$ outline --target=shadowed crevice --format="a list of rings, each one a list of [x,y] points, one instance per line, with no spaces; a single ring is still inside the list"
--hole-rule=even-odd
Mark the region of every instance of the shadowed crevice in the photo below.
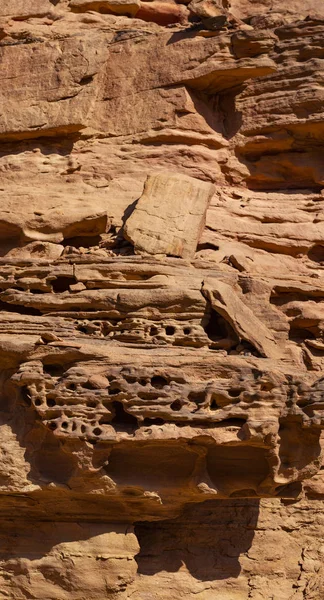
[[[155,522],[138,522],[135,526],[135,531],[140,547],[140,551],[137,555],[138,571],[141,575],[152,576],[159,572],[175,573],[185,566],[192,576],[200,581],[219,580],[238,577],[241,571],[240,556],[248,551],[252,544],[255,529],[257,525],[259,512],[259,499],[244,499],[242,500],[216,500],[208,501],[198,505],[188,507],[181,516],[173,520]]]

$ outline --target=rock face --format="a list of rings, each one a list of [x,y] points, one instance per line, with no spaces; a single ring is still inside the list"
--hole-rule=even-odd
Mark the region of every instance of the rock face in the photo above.
[[[149,177],[145,183],[143,194],[139,199],[132,214],[128,217],[123,231],[124,237],[132,243],[136,253],[142,254],[175,256],[185,258],[193,258],[205,224],[206,212],[214,190],[212,185],[187,176],[164,173]]]
[[[321,431],[324,427],[324,183],[323,136],[324,8],[319,0],[298,1],[206,0],[186,2],[135,0],[3,0],[0,7],[1,99],[0,124],[0,379],[1,393],[0,490],[2,499],[0,600],[71,600],[198,598],[212,600],[320,600],[324,595],[322,510],[324,495]]]

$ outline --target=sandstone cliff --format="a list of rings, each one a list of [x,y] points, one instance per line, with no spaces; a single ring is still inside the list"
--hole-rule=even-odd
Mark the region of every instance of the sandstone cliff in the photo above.
[[[0,6],[1,101],[0,120],[0,351],[1,403],[0,488],[2,502],[0,600],[143,600],[181,598],[211,600],[321,600],[324,596],[322,507],[324,496],[321,432],[324,427],[324,143],[324,4],[319,0],[280,2],[276,0],[48,0],[2,0]]]

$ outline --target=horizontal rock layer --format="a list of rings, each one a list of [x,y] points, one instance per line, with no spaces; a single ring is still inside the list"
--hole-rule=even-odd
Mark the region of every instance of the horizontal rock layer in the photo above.
[[[1,98],[0,127],[0,322],[1,395],[0,490],[2,502],[0,597],[18,600],[80,600],[86,597],[111,600],[185,597],[206,600],[319,600],[323,595],[321,510],[323,497],[321,438],[324,401],[324,348],[323,107],[324,11],[319,0],[286,3],[240,0],[185,2],[134,0],[16,0],[0,3]]]

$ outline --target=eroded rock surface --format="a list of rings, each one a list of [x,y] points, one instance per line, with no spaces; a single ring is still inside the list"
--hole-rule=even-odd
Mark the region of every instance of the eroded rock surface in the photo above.
[[[320,600],[324,594],[322,501],[323,497],[321,434],[324,424],[324,215],[323,109],[324,9],[318,0],[288,3],[240,0],[185,2],[134,0],[16,0],[0,3],[1,102],[0,121],[0,375],[1,397],[0,488],[2,503],[0,598],[49,600],[122,599],[200,598],[206,600]]]

